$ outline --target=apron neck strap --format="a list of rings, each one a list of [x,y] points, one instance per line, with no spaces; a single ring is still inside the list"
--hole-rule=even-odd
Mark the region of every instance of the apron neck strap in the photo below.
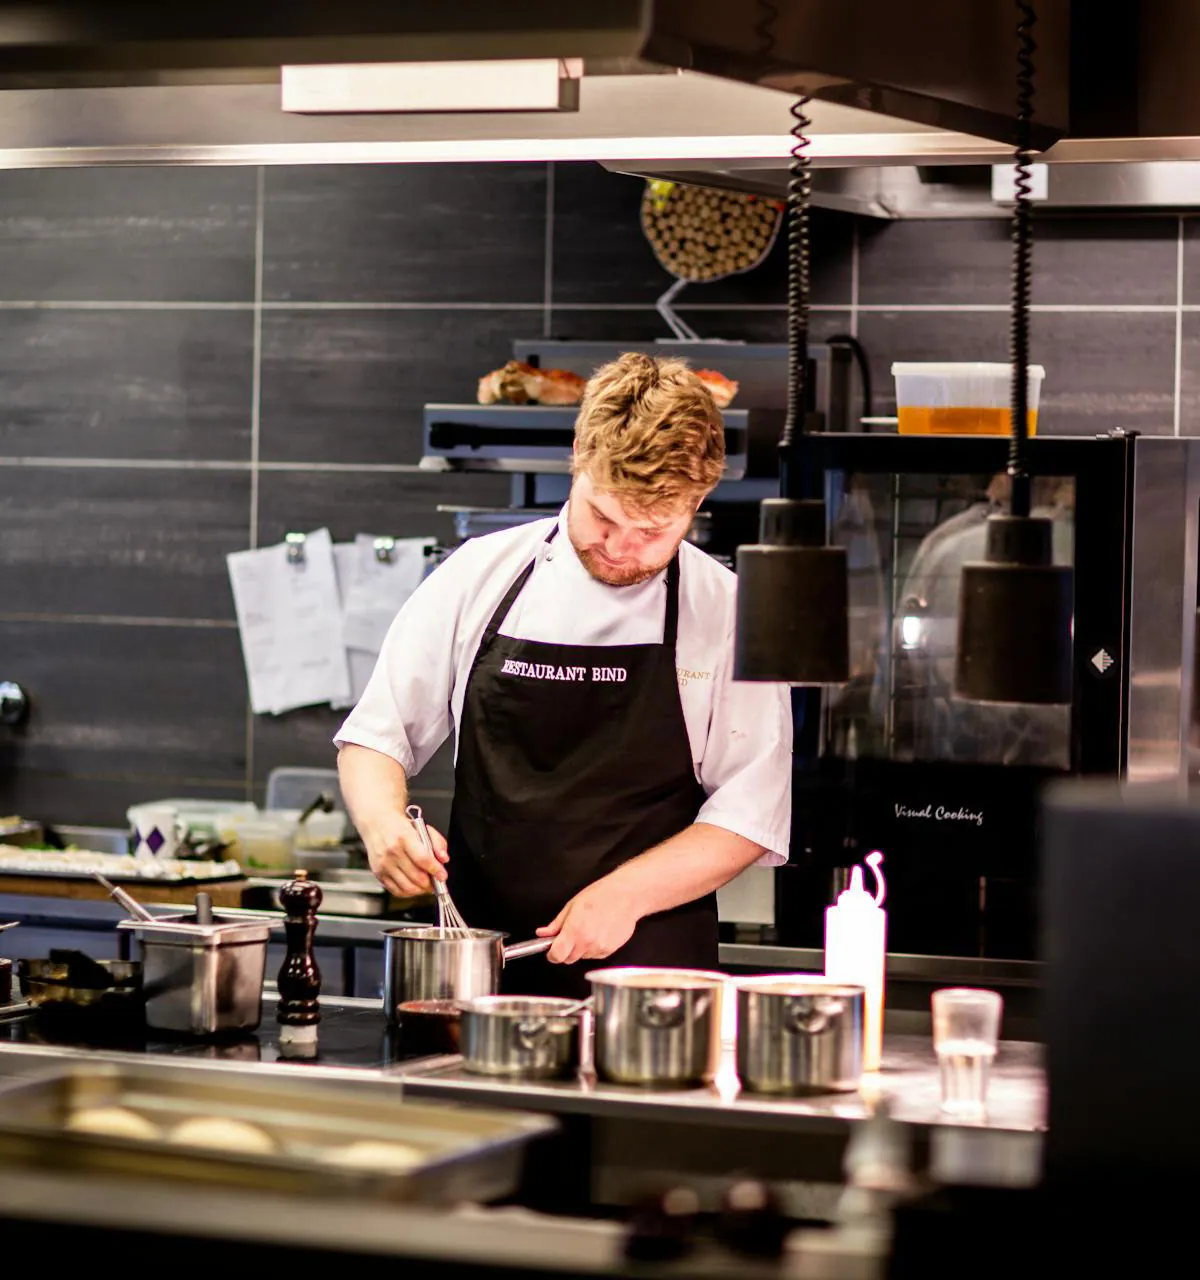
[[[678,629],[680,572],[678,550],[667,566],[666,577],[667,596],[664,623],[663,645],[673,655],[676,648]],[[537,562],[536,556],[515,579],[492,615],[481,639],[481,646],[494,640],[517,598],[531,577]],[[544,545],[551,544],[558,532],[559,527],[557,521],[551,528],[544,541]]]

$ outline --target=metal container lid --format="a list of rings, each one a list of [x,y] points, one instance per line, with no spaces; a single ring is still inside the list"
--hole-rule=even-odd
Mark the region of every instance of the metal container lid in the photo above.
[[[187,947],[219,947],[268,941],[272,922],[270,919],[246,919],[215,916],[212,924],[196,924],[193,912],[177,915],[166,915],[151,921],[128,919],[118,922],[117,928],[135,932],[143,943],[154,943]]]

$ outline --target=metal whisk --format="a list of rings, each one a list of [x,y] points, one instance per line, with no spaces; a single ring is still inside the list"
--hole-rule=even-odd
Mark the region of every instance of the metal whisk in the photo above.
[[[455,906],[444,881],[433,877],[433,883],[437,906],[439,929],[444,932],[463,934],[470,934],[470,928]],[[430,836],[420,806],[410,804],[406,809],[406,815],[416,828],[427,851],[431,856],[435,856]]]

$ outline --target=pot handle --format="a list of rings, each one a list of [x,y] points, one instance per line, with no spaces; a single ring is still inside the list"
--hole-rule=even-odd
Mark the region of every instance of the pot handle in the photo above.
[[[646,1029],[657,1030],[673,1029],[683,1025],[685,1018],[685,1003],[679,992],[660,992],[645,994],[637,1005],[637,1022]],[[697,1017],[703,1016],[712,997],[709,995],[698,999],[694,1012]]]
[[[505,963],[514,960],[543,953],[549,950],[554,940],[553,938],[542,938],[506,946],[503,950],[503,959]]]
[[[551,1035],[546,1017],[521,1020],[513,1026],[513,1037],[517,1047],[528,1052],[534,1052],[549,1041]]]
[[[827,1030],[832,1022],[843,1013],[844,1006],[840,998],[800,996],[788,999],[782,1024],[786,1031],[794,1035],[818,1035]]]

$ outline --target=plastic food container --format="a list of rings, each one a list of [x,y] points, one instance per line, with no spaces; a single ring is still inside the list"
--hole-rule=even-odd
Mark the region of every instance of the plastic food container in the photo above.
[[[896,381],[898,427],[900,434],[1007,435],[1011,433],[1011,407],[1012,365],[1003,363],[963,362],[959,363],[894,363],[891,368]],[[1036,431],[1041,386],[1046,372],[1042,365],[1030,365],[1028,371],[1028,431],[1032,436]]]
[[[229,828],[236,839],[236,852],[230,851],[245,869],[291,869],[294,865],[294,855],[297,830],[296,815],[261,812],[254,816],[236,817]]]

